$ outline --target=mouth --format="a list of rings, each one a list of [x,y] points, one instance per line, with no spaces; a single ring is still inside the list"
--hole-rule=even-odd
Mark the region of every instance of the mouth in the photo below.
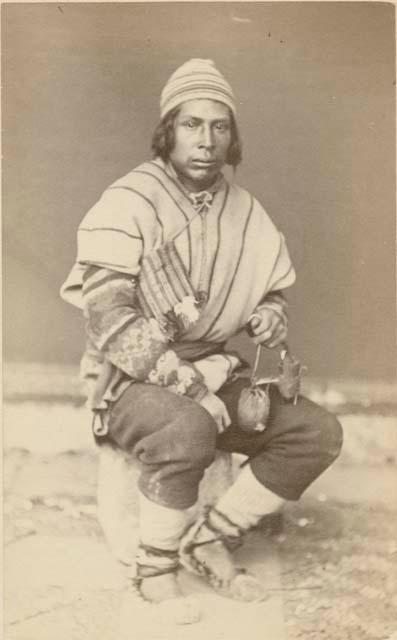
[[[198,167],[207,168],[211,167],[217,164],[215,160],[209,160],[193,159],[192,162],[193,165]]]

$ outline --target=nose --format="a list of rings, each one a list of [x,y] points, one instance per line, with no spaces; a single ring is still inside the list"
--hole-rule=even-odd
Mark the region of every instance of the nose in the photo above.
[[[204,124],[201,129],[200,134],[199,147],[201,148],[210,149],[214,148],[215,144],[215,140],[213,131],[211,126]]]

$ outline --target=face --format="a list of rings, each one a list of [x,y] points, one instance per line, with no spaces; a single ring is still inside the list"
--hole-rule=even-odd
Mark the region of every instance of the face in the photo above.
[[[220,102],[204,99],[183,102],[174,124],[175,143],[169,157],[181,181],[189,191],[199,191],[208,188],[213,182],[225,163],[231,139],[231,119],[229,108]]]

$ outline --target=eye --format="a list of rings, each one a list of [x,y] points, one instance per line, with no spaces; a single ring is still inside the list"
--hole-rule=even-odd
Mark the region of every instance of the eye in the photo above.
[[[228,123],[224,122],[219,122],[215,124],[215,129],[220,132],[226,132],[229,130],[229,126]]]
[[[195,121],[191,119],[186,121],[183,124],[185,127],[189,129],[193,129],[197,126],[196,121]]]

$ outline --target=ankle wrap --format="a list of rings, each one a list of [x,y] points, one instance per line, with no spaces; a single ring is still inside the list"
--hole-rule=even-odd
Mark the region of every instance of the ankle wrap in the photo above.
[[[153,547],[140,543],[137,550],[136,557],[136,575],[137,579],[142,579],[148,577],[152,577],[178,571],[179,565],[179,557],[178,550],[166,550]]]
[[[216,540],[221,540],[230,551],[233,551],[241,545],[243,537],[246,531],[233,522],[224,514],[213,507],[208,512],[203,524],[208,529],[214,534]]]
[[[237,600],[246,601],[260,601],[266,598],[262,586],[255,577],[250,575],[246,570],[235,566],[230,552],[238,547],[242,542],[243,535],[247,530],[239,527],[226,516],[215,508],[211,509],[189,528],[181,539],[180,550],[180,562],[187,570],[204,578],[218,593]],[[204,548],[203,545],[212,545],[212,548]]]
[[[190,571],[199,575],[207,577],[211,581],[216,579],[208,568],[201,564],[195,555],[194,550],[198,547],[213,543],[222,544],[228,551],[232,551],[241,545],[244,531],[232,522],[223,514],[214,508],[209,508],[207,513],[197,520],[186,532],[182,538],[179,551],[181,564]]]

